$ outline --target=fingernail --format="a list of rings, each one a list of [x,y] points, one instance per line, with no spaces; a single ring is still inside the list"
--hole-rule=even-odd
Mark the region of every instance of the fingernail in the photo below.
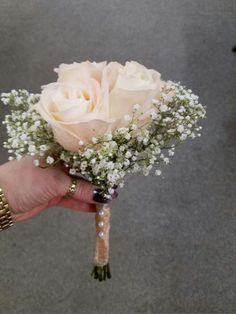
[[[93,192],[93,199],[95,202],[102,203],[109,203],[111,200],[111,198],[105,197],[103,195],[103,190],[100,188],[96,188]]]

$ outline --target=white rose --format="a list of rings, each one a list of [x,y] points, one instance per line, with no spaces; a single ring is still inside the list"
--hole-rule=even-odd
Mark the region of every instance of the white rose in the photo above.
[[[107,63],[106,61],[100,62],[99,63],[93,62],[86,61],[79,63],[75,62],[71,64],[60,64],[59,67],[54,69],[54,70],[58,75],[58,82],[73,82],[77,80],[92,78],[96,80],[100,83],[101,82],[102,72]]]
[[[144,112],[143,119],[149,115],[151,110],[153,110],[152,101],[154,99],[159,99],[161,91],[164,86],[164,82],[160,78],[160,73],[154,70],[149,69],[135,61],[131,61],[122,66],[115,62],[109,63],[104,69],[102,84],[104,90],[108,90],[109,94],[109,99],[110,117],[121,118],[128,114],[132,113],[134,105],[140,104],[139,112]]]
[[[56,141],[66,149],[72,151],[77,151],[81,145],[82,142],[89,143],[93,137],[99,137],[112,130],[115,126],[116,119],[110,119],[108,98],[105,92],[102,92],[100,84],[104,63],[91,63],[87,61],[80,64],[76,63],[69,65],[62,65],[56,70],[59,76],[57,82],[49,84],[43,87],[39,103],[35,107],[42,117],[51,125]]]
[[[148,116],[153,109],[152,104],[152,98],[156,99],[160,97],[160,92],[164,83],[160,78],[160,74],[154,70],[150,70],[135,61],[128,62],[123,66],[116,62],[107,63],[103,62],[98,63],[86,61],[81,63],[66,64],[62,64],[55,70],[58,74],[58,81],[47,85],[43,87],[39,103],[35,105],[36,109],[45,120],[51,125],[56,141],[66,149],[72,151],[78,151],[82,143],[91,143],[93,137],[97,138],[112,131],[118,127],[125,127],[129,121],[125,121],[124,117],[131,114],[133,110],[133,105],[137,104],[141,105],[139,111],[144,111],[143,119]]]

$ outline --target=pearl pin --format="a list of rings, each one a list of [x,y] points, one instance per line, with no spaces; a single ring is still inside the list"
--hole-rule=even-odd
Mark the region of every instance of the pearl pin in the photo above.
[[[98,212],[100,216],[104,216],[105,214],[104,210],[101,210]]]
[[[102,238],[106,235],[105,234],[103,231],[100,231],[98,234],[99,237]]]
[[[100,221],[99,220],[98,225],[101,229],[104,225],[104,222],[103,221]]]

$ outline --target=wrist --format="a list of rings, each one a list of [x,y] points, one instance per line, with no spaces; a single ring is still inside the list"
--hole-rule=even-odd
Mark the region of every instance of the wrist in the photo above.
[[[12,193],[10,193],[11,188],[10,183],[10,182],[7,170],[7,166],[9,162],[6,163],[0,166],[0,188],[1,188],[3,193],[6,200],[9,205],[10,212],[11,210],[12,212],[12,202],[13,204],[12,197]]]
[[[8,228],[13,225],[13,221],[12,220],[10,204],[9,204],[6,191],[7,190],[3,174],[3,169],[1,165],[0,170],[0,231],[2,231]]]

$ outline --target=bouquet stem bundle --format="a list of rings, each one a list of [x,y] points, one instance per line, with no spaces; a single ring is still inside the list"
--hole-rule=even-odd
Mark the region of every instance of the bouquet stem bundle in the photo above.
[[[110,227],[111,207],[105,203],[96,205],[97,210],[95,218],[96,232],[96,245],[94,261],[94,265],[95,265],[91,274],[94,278],[100,281],[106,280],[107,278],[110,279],[111,277],[110,269],[108,261],[109,259],[109,235]]]

